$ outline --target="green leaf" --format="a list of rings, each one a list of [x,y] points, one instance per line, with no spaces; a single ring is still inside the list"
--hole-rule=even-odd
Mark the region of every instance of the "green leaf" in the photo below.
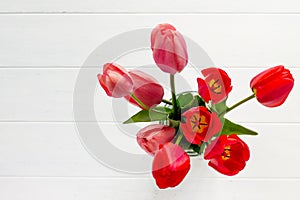
[[[207,105],[206,104],[204,100],[198,95],[195,95],[194,98],[192,105],[192,107],[203,106]]]
[[[156,107],[149,109],[154,112],[155,111],[164,112],[169,114],[170,113],[174,111],[170,108],[161,106],[156,106]]]
[[[241,135],[258,135],[258,133],[242,126],[234,123],[227,119],[225,119],[221,135],[228,135],[232,134]]]
[[[168,108],[162,107],[155,107],[155,108],[148,110],[142,110],[134,115],[130,118],[124,122],[122,123],[125,124],[140,122],[148,122],[155,121],[166,120],[167,119],[169,114],[172,110]]]
[[[177,99],[177,103],[179,108],[182,113],[188,110],[193,107],[201,106],[205,106],[205,103],[203,99],[198,95],[194,95],[191,93],[186,93],[179,95],[179,97]]]
[[[224,101],[214,105],[213,106],[214,111],[215,111],[219,114],[225,112],[227,109],[228,108],[226,104],[226,100]]]
[[[177,97],[177,101],[180,107],[183,108],[189,106],[191,104],[192,104],[193,99],[194,99],[192,94],[191,93],[188,93],[184,94],[179,95],[178,99]]]

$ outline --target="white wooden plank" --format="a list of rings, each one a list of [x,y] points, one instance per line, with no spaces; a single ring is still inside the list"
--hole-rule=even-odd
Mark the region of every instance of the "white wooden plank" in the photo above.
[[[255,15],[247,14],[216,14],[172,14],[168,15],[158,14],[142,14],[114,15],[110,14],[50,15],[41,14],[25,15],[20,14],[12,15],[0,15],[1,30],[0,35],[0,67],[41,67],[45,66],[74,67],[81,66],[93,50],[114,36],[136,29],[154,27],[157,23],[168,22],[174,24],[182,33],[192,39],[204,49],[216,65],[221,66],[270,66],[278,64],[282,64],[300,67],[300,59],[298,53],[300,29],[299,25],[300,15],[295,14],[283,15],[273,14],[269,15],[259,14]],[[128,60],[127,65],[139,66],[153,63],[149,49],[144,53],[140,53],[138,57]],[[120,43],[120,47],[127,47],[137,38],[133,38]],[[149,35],[145,34],[144,40],[149,42]],[[91,63],[99,67],[104,63]],[[112,52],[119,48],[106,50]],[[2,1],[6,3],[11,1]]]
[[[54,199],[72,200],[97,199],[109,200],[122,199],[143,199],[147,200],[154,199],[163,199],[170,200],[198,198],[210,200],[219,199],[230,200],[234,199],[257,200],[271,199],[278,200],[283,199],[298,200],[299,196],[299,192],[300,180],[270,179],[263,180],[249,179],[242,180],[222,179],[201,179],[190,181],[185,181],[181,186],[171,190],[160,190],[155,187],[153,181],[148,179],[143,179],[139,180],[133,179],[72,179],[47,178],[1,178],[0,183],[1,196],[5,199],[16,200],[27,199],[36,200],[43,199],[47,200]]]
[[[8,124],[1,124],[1,146],[1,176],[108,176],[112,175],[119,176],[123,175],[100,164],[87,153],[81,144],[74,124],[67,124],[19,123],[10,123]]]
[[[101,156],[101,163],[96,161],[93,157],[98,156],[99,159],[99,154],[95,153],[89,154],[86,150],[91,150],[90,146],[83,147],[74,123],[0,123],[0,176],[25,177],[111,177],[119,178],[124,177],[140,178],[152,176],[148,173],[132,174],[135,170],[127,171],[131,173],[118,172],[103,164],[104,160]],[[242,172],[233,178],[300,178],[300,159],[298,155],[299,132],[300,124],[249,124],[243,123],[242,125],[253,129],[259,132],[259,136],[240,136],[249,146],[251,155],[246,167]],[[136,142],[135,134],[142,126],[105,123],[81,123],[80,125],[91,126],[95,125],[99,127],[99,134],[103,134],[110,144],[109,148],[102,149],[104,141],[100,140],[95,142],[98,146],[111,157],[111,161],[124,159],[131,158],[130,162],[139,165],[144,166],[144,172],[151,171],[151,157],[146,155],[139,147]],[[195,177],[200,178],[223,178],[226,176],[221,175],[206,165],[208,163],[198,158],[192,158],[192,164],[191,175],[188,179]],[[112,152],[113,147],[118,148],[123,154],[116,155]],[[89,136],[90,132],[78,132],[83,136]],[[145,159],[141,162],[138,156],[144,155]],[[124,170],[123,166],[119,165],[119,170]],[[150,163],[145,166],[144,162]]]
[[[272,1],[268,0],[260,1],[256,0],[243,2],[234,0],[226,1],[218,0],[206,1],[188,0],[183,2],[181,1],[173,1],[169,0],[161,1],[157,0],[149,1],[143,1],[127,0],[121,1],[113,0],[109,1],[99,0],[88,0],[83,3],[78,0],[73,1],[67,0],[62,1],[56,0],[45,0],[41,1],[35,0],[28,0],[24,1],[20,0],[12,0],[10,1],[2,1],[0,5],[0,11],[3,12],[105,12],[126,12],[136,13],[151,12],[155,13],[166,12],[219,12],[262,12],[299,12],[299,3],[295,0],[287,0],[283,2],[279,0]]]
[[[79,69],[53,69],[49,68],[41,69],[0,69],[0,89],[1,93],[0,104],[0,121],[60,121],[74,121],[74,113],[76,113],[75,121],[101,121],[112,122],[116,121],[120,122],[124,121],[140,109],[129,104],[123,99],[113,99],[107,96],[99,84],[96,77],[97,73],[101,72],[101,69],[86,69],[80,72]],[[280,107],[270,109],[261,105],[254,99],[229,113],[228,116],[233,120],[239,122],[300,122],[300,117],[298,113],[299,94],[300,90],[297,80],[300,75],[300,69],[291,69],[296,80],[294,88],[286,102]],[[259,68],[225,68],[232,79],[233,83],[233,90],[228,100],[228,105],[232,105],[243,98],[252,94],[249,85],[250,79],[263,70]],[[186,69],[179,75],[177,75],[177,91],[197,90],[196,78],[200,76],[199,69]],[[166,99],[170,98],[168,75],[162,72],[157,68],[139,68],[156,77],[165,88]],[[83,80],[83,91],[74,90],[77,82],[77,76],[84,74],[88,75]],[[90,106],[88,103],[90,99]],[[77,102],[81,100],[79,104]]]

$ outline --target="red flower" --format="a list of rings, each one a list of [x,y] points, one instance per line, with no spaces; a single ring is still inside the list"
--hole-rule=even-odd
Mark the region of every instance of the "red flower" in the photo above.
[[[237,135],[233,134],[228,137],[226,135],[222,135],[214,140],[206,149],[203,159],[210,160],[208,164],[213,168],[222,174],[230,176],[235,175],[245,168],[246,161],[248,161],[250,156],[250,152],[248,147],[246,143],[241,140]]]
[[[215,112],[211,113],[209,112],[207,108],[203,106],[198,106],[200,107],[194,107],[190,109],[182,114],[183,119],[180,125],[181,128],[185,137],[190,143],[199,145],[202,141],[203,141],[207,142],[210,138],[220,131],[222,127],[222,124],[219,119],[216,113]]]
[[[184,39],[180,32],[177,31],[172,25],[168,24],[160,24],[154,28],[151,34],[151,48],[153,52],[153,57],[156,63],[161,70],[168,73],[173,74],[180,72],[184,69],[188,62],[188,57],[186,44]]]
[[[258,101],[265,106],[270,107],[274,107],[279,106],[284,103],[289,94],[292,89],[294,84],[294,80],[289,70],[284,68],[284,66],[277,66],[268,69],[260,73],[252,79],[250,85]]]
[[[164,93],[163,87],[151,76],[141,71],[137,70],[131,70],[133,71],[129,71],[129,73],[132,79],[133,83],[133,91],[132,93],[144,104],[149,108],[158,104],[161,103]],[[125,97],[129,102],[142,108],[143,109],[130,95],[129,95]]]
[[[98,74],[98,79],[100,84],[107,94],[109,96],[119,98],[119,97],[123,97],[129,95],[133,87],[133,83],[130,76],[126,70],[122,67],[116,64],[112,63],[108,63],[104,65],[103,70],[103,76],[102,74]]]
[[[145,150],[146,152],[151,154],[154,155],[155,153],[159,148],[161,146],[173,140],[176,132],[176,129],[173,128],[168,126],[157,124],[152,124],[154,125],[149,125],[139,131],[137,135],[137,141],[141,148]]]
[[[166,143],[162,148],[158,150],[154,157],[152,169],[152,174],[156,181],[156,183],[159,188],[164,189],[170,187],[174,187],[178,185],[184,178],[188,172],[190,168],[190,158],[180,146],[172,143]]]
[[[208,68],[201,71],[205,78],[205,80],[204,80],[200,78],[197,79],[198,85],[198,89],[199,95],[203,98],[205,102],[209,102],[209,100],[212,100],[212,103],[215,104],[219,103],[225,100],[232,89],[231,82],[231,80],[225,71],[221,69],[217,68]]]

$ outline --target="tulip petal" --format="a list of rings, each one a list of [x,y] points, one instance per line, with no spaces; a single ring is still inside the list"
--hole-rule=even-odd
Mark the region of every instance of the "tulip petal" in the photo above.
[[[164,95],[164,90],[162,86],[158,83],[156,79],[151,76],[150,75],[138,70],[131,70],[133,71],[129,71],[129,75],[130,75],[133,81],[133,91],[132,93],[145,105],[150,108],[161,103],[162,99]],[[139,105],[130,95],[124,97],[126,99],[131,103],[144,109],[144,108]]]
[[[204,88],[203,91],[204,89],[204,94],[199,89],[199,93],[201,97],[201,94],[205,96],[206,100],[207,99],[211,99],[213,104],[217,104],[225,100],[232,89],[231,82],[231,80],[228,75],[225,71],[219,68],[212,67],[210,68],[206,68],[201,71],[203,75],[205,78],[205,82],[208,88],[208,95]],[[201,86],[203,84],[200,79]],[[199,83],[198,82],[198,86],[199,88]],[[202,88],[204,87],[203,85]]]
[[[198,92],[199,94],[206,103],[207,103],[211,100],[210,95],[210,93],[206,83],[203,79],[199,78],[197,78],[198,88]]]
[[[246,143],[240,139],[237,135],[234,134],[229,136],[223,135],[217,138],[210,144],[208,145],[203,159],[210,160],[208,164],[210,166],[219,172],[225,175],[231,176],[235,175],[245,168],[246,164],[246,161],[248,161],[250,156],[250,152],[248,147]]]
[[[273,67],[266,70],[260,73],[253,78],[250,83],[250,86],[256,97],[259,102],[263,105],[269,107],[276,107],[281,105],[284,103],[292,89],[294,85],[294,79],[292,75],[289,70],[284,68],[285,67],[281,65],[279,66]]]
[[[207,147],[204,154],[204,159],[208,160],[218,156],[221,155],[224,150],[227,139],[227,136],[225,135],[221,135],[212,141]]]
[[[186,44],[184,38],[172,25],[168,24],[160,24],[154,28],[151,34],[151,48],[153,52],[153,56],[154,60],[159,68],[163,71],[167,73],[174,74],[180,72],[184,69],[188,62],[188,57]]]
[[[98,79],[101,86],[105,91],[107,95],[113,97],[118,98],[123,97],[129,95],[133,87],[133,83],[129,74],[123,67],[114,63],[108,63],[104,65],[103,70],[103,74],[98,74]]]
[[[154,155],[157,150],[158,150],[160,146],[172,141],[174,138],[176,131],[177,130],[173,128],[168,126],[157,124],[152,124],[154,125],[149,125],[142,129],[137,133],[137,141],[141,148],[145,150],[148,154]]]
[[[206,107],[202,106],[197,106],[199,107],[194,107],[183,113],[181,116],[185,118],[184,122],[181,122],[180,125],[185,137],[190,143],[198,145],[201,144],[202,141],[206,142],[210,140],[212,136],[219,132],[222,128],[222,124],[219,119],[216,113],[210,113]]]
[[[182,181],[185,177],[190,169],[190,158],[184,151],[180,146],[172,143],[166,143],[162,148],[158,150],[154,157],[152,168],[152,174],[155,179],[156,183],[159,188],[164,189],[170,187],[174,187],[181,183]]]

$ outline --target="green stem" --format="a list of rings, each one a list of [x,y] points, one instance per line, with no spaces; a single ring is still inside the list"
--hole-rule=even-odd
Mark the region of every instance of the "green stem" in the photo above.
[[[180,133],[177,139],[176,140],[175,144],[177,144],[178,145],[183,137],[183,133]]]
[[[220,114],[224,114],[229,112],[235,108],[248,101],[254,98],[255,98],[255,94],[253,94],[251,95],[235,104],[232,106],[226,109],[227,110]]]
[[[164,99],[162,99],[162,102],[167,103],[165,104],[173,105],[171,101]]]
[[[178,108],[176,100],[176,96],[175,85],[174,74],[170,74],[170,82],[172,97],[172,101],[174,113],[175,118],[173,119],[178,119]]]
[[[143,109],[148,110],[149,110],[149,107],[147,106],[141,101],[132,93],[130,93],[130,95]]]
[[[130,94],[133,99],[145,110],[149,110],[151,109],[147,106],[141,101],[132,93]],[[169,114],[166,112],[162,112],[164,111],[157,110],[154,108],[152,108],[151,111],[162,114]]]
[[[169,126],[174,128],[177,129],[178,129],[179,125],[180,125],[180,121],[175,120],[171,119],[169,119]]]

